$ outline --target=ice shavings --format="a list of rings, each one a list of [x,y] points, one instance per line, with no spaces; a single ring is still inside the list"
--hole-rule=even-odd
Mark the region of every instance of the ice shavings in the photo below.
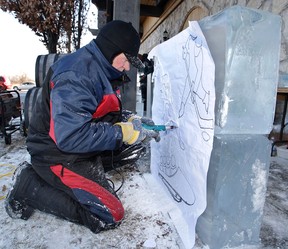
[[[267,182],[267,176],[265,168],[265,163],[261,163],[260,159],[256,159],[254,165],[253,163],[252,170],[254,175],[251,180],[251,184],[253,191],[252,200],[251,198],[253,205],[253,212],[257,212],[260,211],[261,216],[262,214],[265,201],[266,188]]]
[[[232,100],[225,94],[224,94],[222,99],[221,106],[219,109],[219,118],[218,122],[216,121],[218,126],[222,128],[225,127],[226,123],[227,123],[227,119],[229,107],[229,102],[234,101]]]
[[[156,248],[156,243],[154,239],[150,238],[148,239],[144,242],[143,247],[148,249],[149,248]]]

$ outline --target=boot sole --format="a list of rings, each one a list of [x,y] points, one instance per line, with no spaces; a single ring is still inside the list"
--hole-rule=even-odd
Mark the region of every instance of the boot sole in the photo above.
[[[16,219],[21,219],[26,220],[30,218],[34,211],[34,209],[16,200],[15,199],[14,197],[18,189],[18,187],[15,188],[16,182],[19,181],[19,178],[22,171],[23,170],[28,167],[27,164],[29,163],[25,162],[21,164],[20,164],[14,173],[12,180],[13,180],[12,187],[8,193],[5,200],[5,209],[7,213],[11,218]]]

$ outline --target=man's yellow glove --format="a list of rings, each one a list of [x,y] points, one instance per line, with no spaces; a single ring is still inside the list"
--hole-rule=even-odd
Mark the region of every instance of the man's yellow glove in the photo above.
[[[144,141],[147,142],[151,140],[153,137],[157,142],[156,138],[159,138],[159,132],[151,130],[148,130],[142,127],[142,123],[140,119],[139,118],[132,117],[128,119],[128,122],[121,122],[114,124],[120,126],[122,130],[123,138],[123,142],[130,145]]]
[[[123,136],[123,143],[125,143],[130,145],[136,143],[139,137],[140,131],[134,129],[132,122],[120,122],[115,124],[115,125],[119,125],[121,127]]]

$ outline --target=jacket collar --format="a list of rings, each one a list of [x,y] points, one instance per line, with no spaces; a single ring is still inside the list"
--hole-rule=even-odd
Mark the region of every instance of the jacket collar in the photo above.
[[[92,55],[94,60],[96,60],[101,66],[103,70],[103,71],[109,80],[114,80],[119,78],[123,76],[124,74],[124,72],[122,72],[113,67],[108,61],[103,54],[93,39],[92,41],[85,46],[85,47]]]

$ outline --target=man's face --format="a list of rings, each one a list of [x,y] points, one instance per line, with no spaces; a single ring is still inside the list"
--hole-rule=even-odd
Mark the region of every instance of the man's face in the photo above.
[[[130,63],[126,57],[124,53],[120,53],[122,54],[117,55],[113,60],[112,66],[118,70],[122,72],[122,71],[126,70],[124,71],[129,71],[130,69]]]

